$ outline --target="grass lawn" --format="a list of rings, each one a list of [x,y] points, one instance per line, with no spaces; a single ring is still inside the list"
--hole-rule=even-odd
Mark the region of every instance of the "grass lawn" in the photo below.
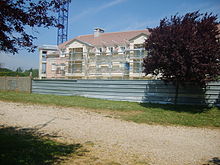
[[[4,127],[0,126],[0,164],[3,165],[46,165],[55,164],[59,163],[69,156],[73,154],[77,154],[79,149],[82,147],[80,144],[75,144],[69,145],[61,143],[56,142],[48,139],[48,138],[37,135],[34,132],[34,130],[27,130],[18,128],[10,127]]]
[[[40,104],[49,105],[53,105],[67,107],[76,107],[88,109],[98,112],[103,113],[110,117],[115,116],[125,120],[133,121],[139,123],[157,124],[168,125],[179,125],[201,127],[220,127],[220,109],[216,107],[211,108],[199,106],[178,106],[170,105],[150,104],[136,103],[132,102],[114,101],[105,100],[89,98],[82,97],[76,96],[63,96],[49,95],[33,94],[10,92],[0,92],[0,100],[18,102]]]

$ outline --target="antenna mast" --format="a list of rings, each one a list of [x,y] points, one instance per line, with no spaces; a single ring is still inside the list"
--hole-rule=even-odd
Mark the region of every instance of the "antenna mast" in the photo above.
[[[69,0],[60,0],[62,6],[61,7],[58,13],[58,24],[64,25],[62,26],[58,26],[57,45],[58,45],[66,41],[67,41],[68,31],[68,16],[69,4]]]

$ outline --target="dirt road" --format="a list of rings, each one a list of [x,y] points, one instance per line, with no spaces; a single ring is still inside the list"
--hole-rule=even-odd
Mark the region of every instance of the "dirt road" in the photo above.
[[[104,115],[85,110],[74,108],[66,108],[47,106],[34,105],[18,103],[12,103],[0,101],[0,124],[8,126],[17,126],[25,128],[35,128],[43,132],[59,135],[61,139],[67,142],[75,141],[84,144],[90,143],[94,144],[92,150],[99,160],[103,159],[108,160],[122,164],[140,164],[171,165],[186,165],[184,164],[197,165],[202,164],[214,158],[220,158],[220,129],[197,128],[187,127],[163,126],[156,125],[138,124],[132,122],[128,122],[103,116]]]

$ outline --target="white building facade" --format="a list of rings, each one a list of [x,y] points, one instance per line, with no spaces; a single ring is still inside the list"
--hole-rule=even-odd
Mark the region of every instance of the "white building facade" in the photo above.
[[[40,59],[39,70],[39,78],[62,78],[85,79],[139,79],[144,78],[144,74],[142,72],[142,65],[143,59],[147,54],[144,48],[144,43],[150,33],[147,29],[134,31],[120,32],[104,33],[104,30],[99,28],[94,29],[94,34],[88,35],[79,36],[64,43],[60,45],[56,46],[51,46],[45,45],[39,48],[39,55]]]

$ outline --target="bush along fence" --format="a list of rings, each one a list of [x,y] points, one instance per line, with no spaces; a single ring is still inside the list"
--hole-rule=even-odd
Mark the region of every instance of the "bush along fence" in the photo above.
[[[5,91],[15,91],[26,92],[31,93],[32,89],[32,82],[31,77],[0,77],[0,90]]]
[[[81,96],[111,100],[122,101],[127,101],[147,103],[173,104],[175,103],[175,98],[176,90],[175,86],[170,83],[167,84],[160,80],[50,80],[44,79],[46,80],[32,80],[32,92],[42,94],[50,94],[72,96]],[[209,82],[206,88],[202,88],[194,86],[189,84],[184,86],[180,86],[177,100],[177,104],[204,105],[220,105],[220,82]]]

